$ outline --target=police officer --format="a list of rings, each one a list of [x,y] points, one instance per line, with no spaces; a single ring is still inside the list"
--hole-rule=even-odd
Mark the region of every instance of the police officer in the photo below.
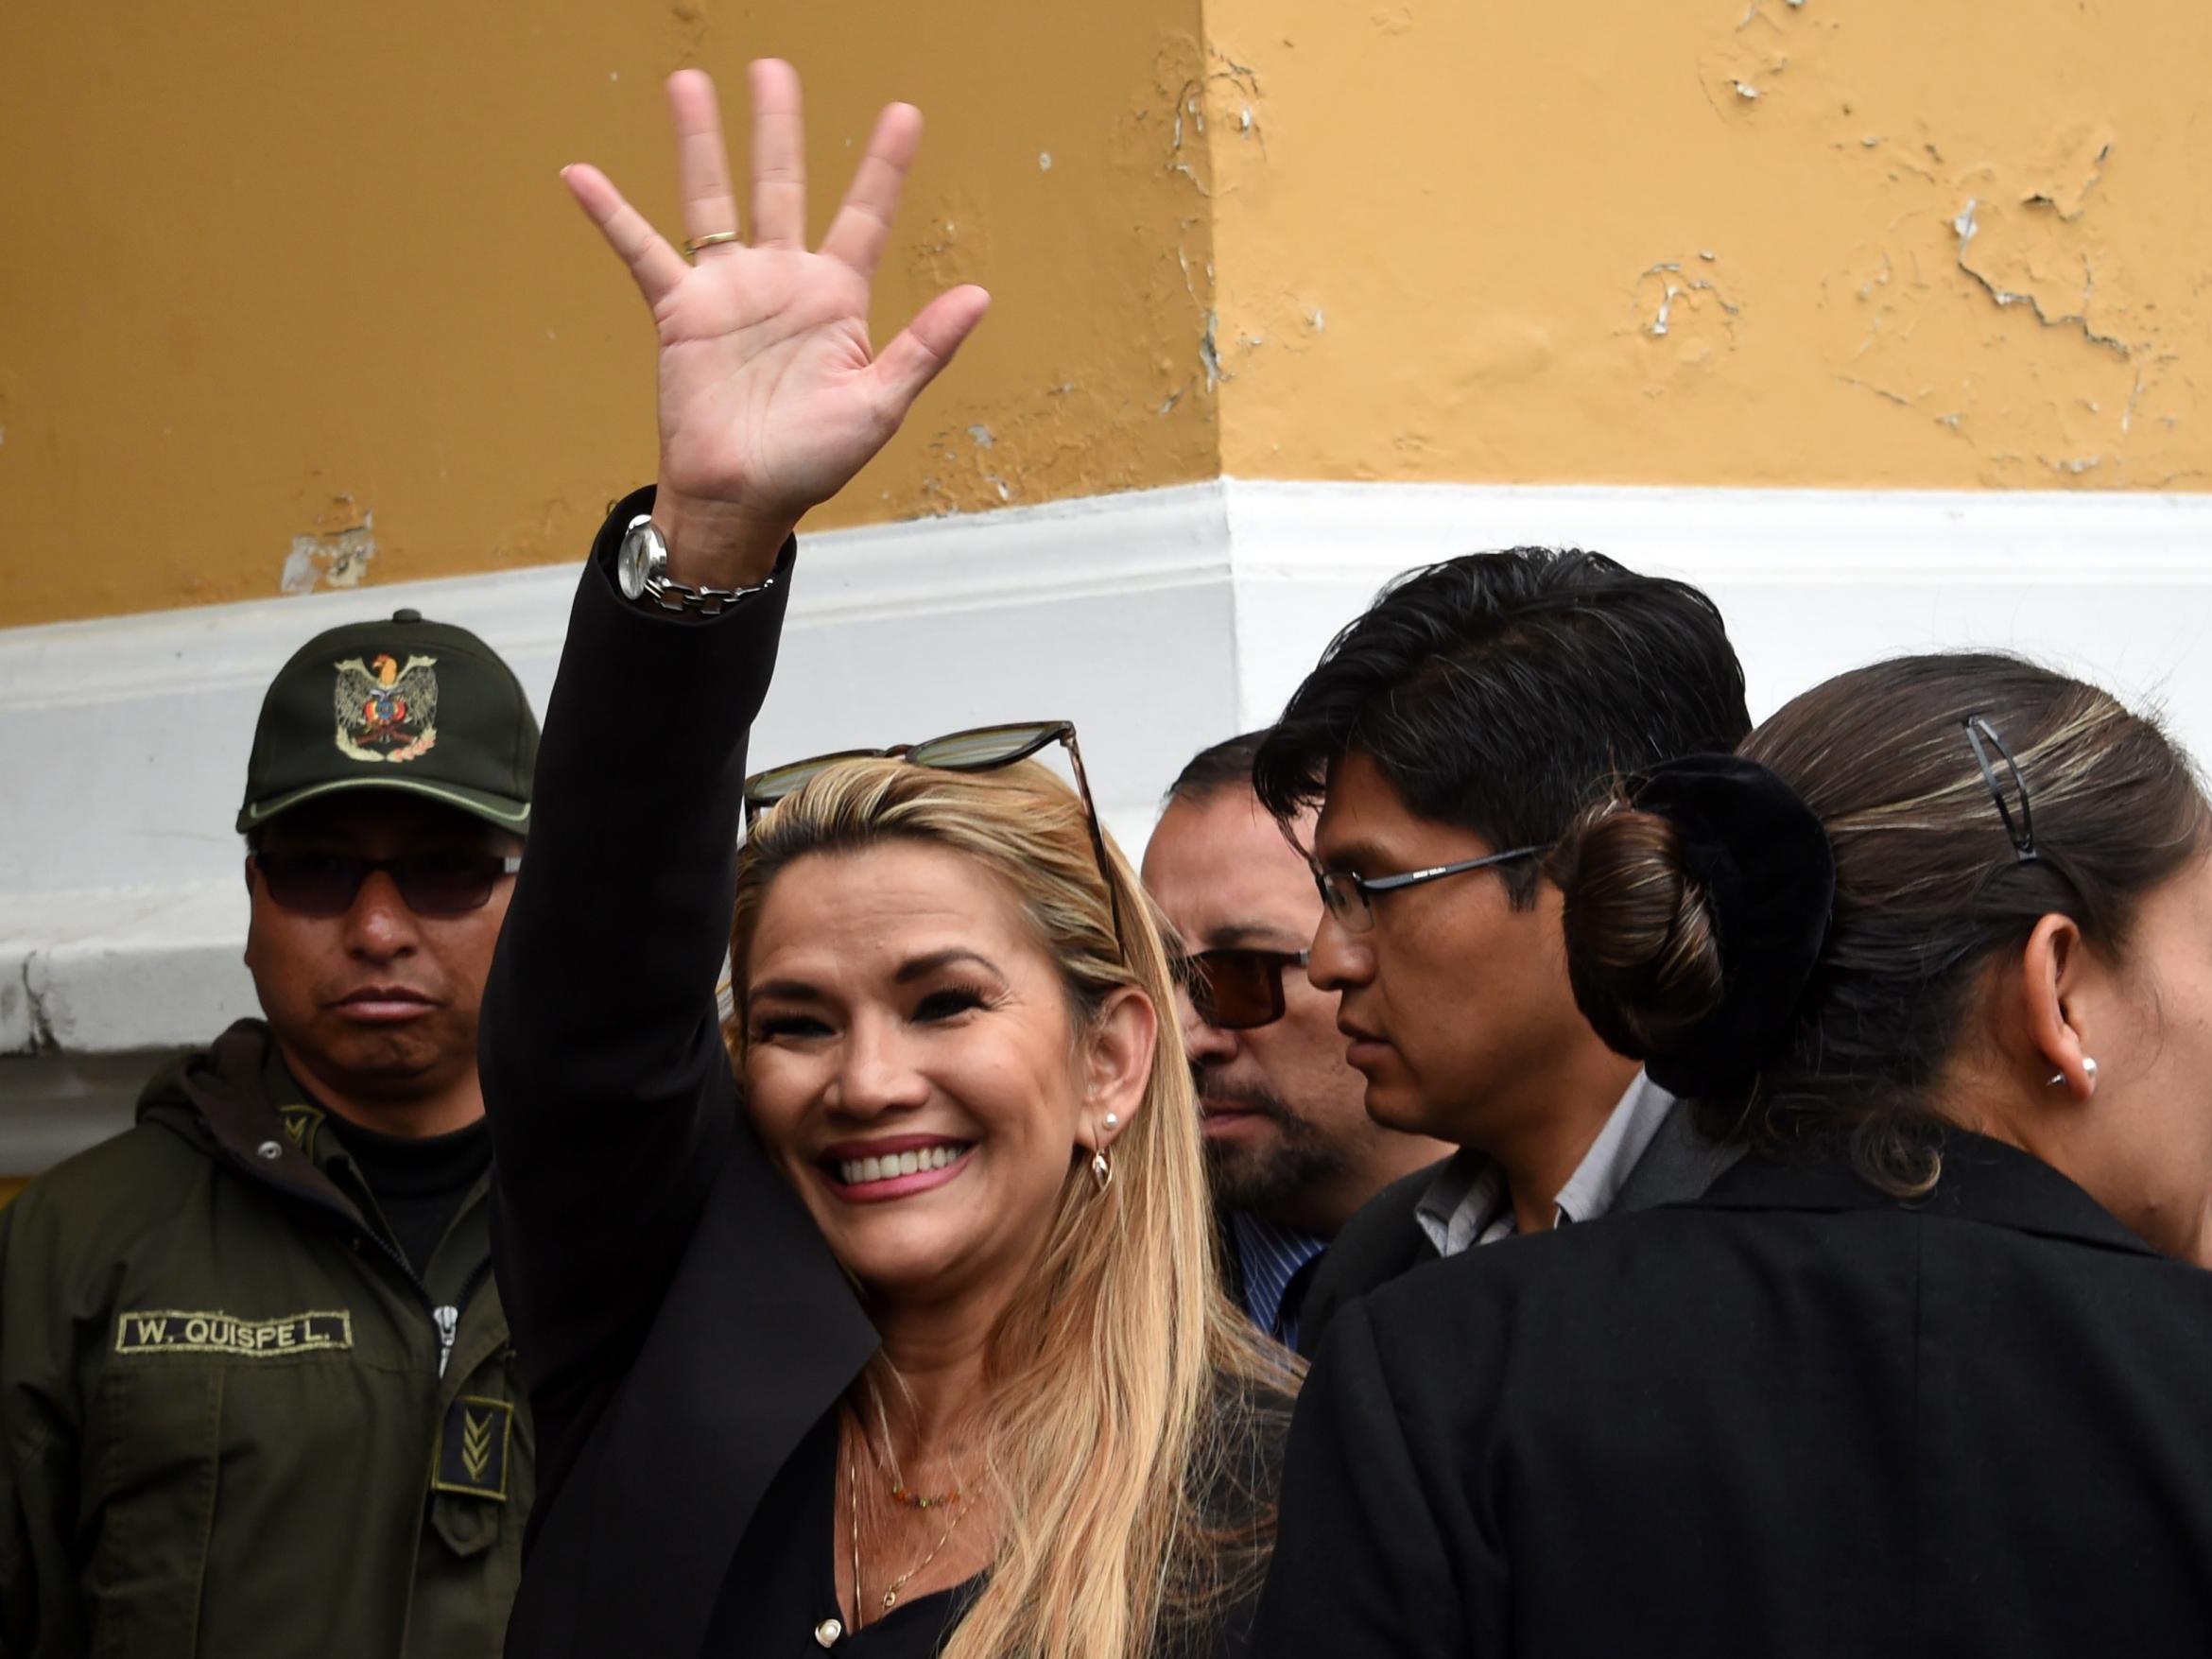
[[[528,826],[538,727],[514,674],[474,634],[405,612],[320,634],[285,664],[265,696],[239,816],[251,915],[246,955],[265,1018],[242,1020],[147,1085],[132,1130],[53,1169],[0,1212],[0,1651],[14,1659],[209,1655],[496,1656],[518,1575],[532,1439],[490,1262],[489,1143],[475,1070],[477,1004]]]

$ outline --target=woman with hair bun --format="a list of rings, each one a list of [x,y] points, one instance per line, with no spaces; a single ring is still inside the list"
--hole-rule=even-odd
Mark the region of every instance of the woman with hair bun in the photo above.
[[[1629,781],[1554,853],[1572,980],[1592,1026],[1747,1155],[1699,1201],[1507,1245],[1422,1272],[1352,1306],[1319,1356],[1291,1433],[1281,1536],[1254,1641],[1269,1655],[1719,1653],[1773,1655],[2183,1653],[2212,1639],[2212,815],[2192,767],[2154,724],[2095,687],[2001,655],[1901,658],[1837,678],[1790,702],[1731,756],[1695,756]]]

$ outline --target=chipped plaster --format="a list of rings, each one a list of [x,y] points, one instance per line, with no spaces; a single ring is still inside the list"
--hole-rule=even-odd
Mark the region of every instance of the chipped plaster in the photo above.
[[[1253,79],[1264,155],[1212,124],[1218,248],[1223,465],[1231,474],[1294,477],[1650,481],[1865,487],[2212,488],[2212,415],[2200,392],[2212,370],[2211,132],[2197,82],[2212,53],[2212,11],[2169,0],[2131,26],[2156,33],[2155,53],[2113,51],[2113,19],[2065,0],[1958,0],[1938,17],[1914,0],[1715,0],[1614,10],[1603,35],[1564,30],[1542,9],[1341,8],[1327,0],[1213,0],[1208,43]],[[1327,299],[1328,334],[1295,325]]]
[[[11,155],[71,154],[77,167],[0,169],[0,213],[43,233],[0,249],[0,538],[12,547],[81,544],[87,501],[98,503],[97,561],[0,561],[0,626],[272,596],[282,584],[380,583],[577,558],[610,500],[653,474],[649,327],[626,277],[562,192],[554,169],[574,158],[596,161],[664,231],[679,225],[658,80],[684,61],[741,85],[744,58],[767,44],[806,75],[811,220],[824,228],[882,101],[907,97],[926,110],[929,130],[873,294],[873,332],[883,340],[943,285],[976,280],[994,290],[993,315],[885,454],[814,523],[824,527],[1185,482],[1218,475],[1218,375],[1203,359],[1214,257],[1202,138],[1185,118],[1184,155],[1172,148],[1178,91],[1206,74],[1199,0],[1019,9],[964,0],[874,18],[774,0],[743,30],[704,0],[568,9],[556,29],[420,0],[333,0],[275,28],[259,4],[195,15],[137,9],[87,19],[16,7],[0,23],[18,92],[0,103],[0,143]],[[340,555],[328,538],[362,523],[328,513],[336,479],[374,511],[374,559]],[[112,248],[118,223],[161,258],[53,259],[52,248]]]
[[[1696,0],[1611,9],[1602,30],[1563,27],[1556,11],[1395,0],[1140,0],[1129,7],[1014,9],[960,0],[855,30],[841,13],[770,0],[775,44],[807,70],[816,220],[823,222],[877,102],[909,96],[932,127],[874,302],[879,337],[947,282],[993,287],[994,313],[906,432],[819,521],[828,526],[1022,504],[1217,475],[1927,488],[2212,488],[2211,129],[2199,83],[2212,54],[2212,7],[2148,0],[2125,23],[2069,0]],[[99,502],[99,561],[0,565],[0,625],[268,595],[285,579],[383,581],[570,559],[608,501],[652,468],[635,298],[550,180],[555,161],[592,155],[663,225],[675,222],[654,81],[680,60],[734,75],[749,46],[700,5],[603,8],[535,34],[419,0],[338,0],[273,34],[251,13],[129,12],[98,23],[20,7],[0,26],[20,92],[0,107],[0,146],[78,155],[113,187],[88,195],[71,173],[19,167],[0,178],[0,213],[43,234],[0,252],[0,533],[15,547],[70,544]],[[106,246],[118,221],[164,251],[161,263],[54,261],[43,249]],[[337,557],[327,544],[374,506],[374,560]],[[488,108],[473,63],[509,64]],[[344,480],[361,513],[334,515],[331,480]],[[96,79],[110,90],[95,112],[71,90]]]

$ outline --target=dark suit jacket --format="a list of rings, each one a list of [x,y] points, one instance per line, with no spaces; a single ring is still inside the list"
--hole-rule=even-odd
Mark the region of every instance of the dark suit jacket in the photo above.
[[[1348,1302],[1438,1258],[1436,1250],[1416,1218],[1416,1206],[1442,1166],[1431,1166],[1390,1184],[1354,1216],[1322,1256],[1304,1303],[1299,1338],[1300,1352],[1309,1358],[1319,1352],[1322,1337]],[[1637,1211],[1699,1196],[1741,1155],[1739,1149],[1708,1140],[1698,1131],[1686,1107],[1679,1101],[1669,1112],[1616,1197],[1613,1213]]]
[[[1456,1659],[1468,1654],[1994,1655],[2183,1654],[2212,1648],[2212,1275],[2153,1253],[2057,1171],[2017,1150],[1961,1134],[1929,1200],[1906,1204],[1858,1182],[1841,1160],[1739,1165],[1696,1202],[1489,1247],[1411,1274],[1344,1312],[1313,1371],[1292,1429],[1280,1538],[1253,1646],[1271,1659]]]
[[[651,501],[643,491],[615,507],[579,585],[538,760],[533,827],[482,1005],[480,1070],[495,1148],[495,1265],[537,1423],[539,1494],[506,1651],[514,1659],[698,1656],[733,1618],[754,1626],[773,1608],[779,1650],[812,1651],[816,1604],[790,1569],[818,1540],[793,1530],[805,1456],[879,1339],[799,1198],[771,1166],[738,1105],[714,999],[732,912],[747,732],[769,684],[793,558],[787,546],[774,586],[709,621],[668,619],[619,599],[605,569],[622,527]],[[1273,1498],[1287,1399],[1240,1393],[1222,1402],[1252,1428],[1200,1495],[1207,1518],[1233,1530]],[[1218,1659],[1242,1652],[1257,1585],[1244,1584],[1162,1648]],[[907,1627],[890,1652],[934,1640]],[[886,1646],[890,1623],[865,1633],[872,1652]]]
[[[513,1656],[696,1655],[739,1542],[770,1480],[876,1349],[877,1337],[799,1199],[772,1170],[738,1111],[713,999],[732,909],[746,733],[769,683],[786,601],[790,549],[772,588],[710,621],[660,617],[621,600],[603,567],[622,526],[651,500],[644,491],[616,507],[579,585],[537,766],[534,825],[483,1001],[479,1063],[495,1149],[497,1272],[537,1416],[541,1491],[507,1650]]]

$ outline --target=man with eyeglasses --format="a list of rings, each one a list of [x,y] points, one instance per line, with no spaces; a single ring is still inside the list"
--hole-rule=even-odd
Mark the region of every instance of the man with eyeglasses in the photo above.
[[[475,635],[405,611],[318,635],[284,665],[264,698],[240,814],[250,913],[246,957],[265,1017],[241,1021],[147,1085],[133,1130],[56,1168],[0,1213],[0,1653],[44,1659],[89,1653],[268,1652],[496,1656],[518,1580],[532,1438],[490,1259],[490,1147],[475,1064],[478,1002],[528,828],[538,726],[512,671]]]
[[[1387,1188],[1337,1238],[1307,1294],[1300,1347],[1310,1354],[1344,1303],[1421,1264],[1510,1236],[1698,1196],[1729,1162],[1633,1061],[1612,1052],[1581,1015],[1565,969],[1559,889],[1545,874],[1549,849],[1614,780],[1685,753],[1733,750],[1750,729],[1741,670],[1712,601],[1686,583],[1641,576],[1591,552],[1524,548],[1460,557],[1402,577],[1334,641],[1254,756],[1255,794],[1292,831],[1318,805],[1308,846],[1324,909],[1309,948],[1312,985],[1335,995],[1345,1061],[1365,1079],[1365,1109],[1379,1124],[1451,1142],[1454,1155]]]
[[[1190,760],[1172,786],[1142,862],[1145,883],[1181,936],[1186,964],[1181,1023],[1204,1119],[1209,1175],[1221,1218],[1233,1291],[1259,1328],[1292,1348],[1299,1340],[1304,1300],[1328,1243],[1358,1209],[1391,1183],[1447,1154],[1444,1143],[1382,1127],[1366,1115],[1361,1077],[1345,1064],[1332,1000],[1305,980],[1306,948],[1322,908],[1305,862],[1252,793],[1252,764],[1264,733],[1252,733],[1211,746]]]

